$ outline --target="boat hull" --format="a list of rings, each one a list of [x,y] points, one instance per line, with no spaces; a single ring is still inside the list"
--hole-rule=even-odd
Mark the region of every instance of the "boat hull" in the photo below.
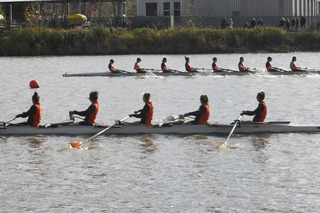
[[[61,76],[66,77],[98,77],[96,76],[103,77],[114,77],[135,76],[144,76],[148,75],[163,76],[184,76],[203,75],[208,76],[212,75],[214,76],[239,75],[244,75],[255,74],[255,72],[241,72],[237,71],[221,72],[203,72],[199,71],[201,72],[195,72],[191,73],[185,72],[169,72],[171,73],[155,72],[138,73],[130,72],[120,73],[102,72],[82,73],[66,73]]]
[[[233,124],[224,124],[202,125],[179,124],[174,125],[156,126],[151,127],[142,125],[132,124],[124,124],[126,125],[116,126],[103,133],[109,135],[113,134],[118,135],[152,134],[170,134],[183,135],[202,134],[206,135],[227,134],[231,131]],[[53,126],[37,128],[33,127],[9,125],[9,126],[0,128],[0,135],[93,135],[103,130],[107,126],[100,126],[96,127],[72,125],[64,126]],[[306,125],[290,125],[287,123],[278,122],[262,123],[253,123],[242,123],[235,129],[234,133],[243,134],[275,133],[302,132],[320,132],[320,126]]]

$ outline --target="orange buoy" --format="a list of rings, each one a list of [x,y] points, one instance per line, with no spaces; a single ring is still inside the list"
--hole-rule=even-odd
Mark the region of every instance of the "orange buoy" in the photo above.
[[[36,80],[32,80],[32,82],[31,80],[29,84],[30,88],[34,88],[32,89],[36,88],[39,88],[39,84]]]

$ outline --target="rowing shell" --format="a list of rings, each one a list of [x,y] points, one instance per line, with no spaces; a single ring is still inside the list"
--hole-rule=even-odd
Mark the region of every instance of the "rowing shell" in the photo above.
[[[113,77],[132,76],[143,76],[147,75],[166,76],[184,76],[203,75],[220,75],[224,76],[229,75],[244,75],[255,74],[255,72],[249,72],[231,71],[228,71],[224,72],[176,72],[170,72],[166,73],[162,72],[149,72],[143,73],[125,72],[121,73],[101,72],[81,73],[66,73],[61,76],[66,77],[93,77],[97,76],[104,77],[102,76],[109,77]]]
[[[227,134],[231,131],[233,124],[221,124],[199,125],[193,125],[174,122],[172,123],[166,123],[162,125],[147,126],[134,124],[127,124],[118,125],[108,130],[104,134],[124,135],[145,134],[170,134],[185,135],[202,134],[206,135]],[[5,126],[1,126],[0,131],[0,135],[92,135],[97,133],[107,127],[105,126],[98,126],[94,127],[88,126],[70,125],[61,123],[58,125],[52,125],[40,127],[38,128],[26,126],[13,125]],[[290,122],[272,122],[264,123],[240,122],[234,133],[243,134],[273,133],[303,132],[320,132],[320,126],[310,125],[291,125]]]

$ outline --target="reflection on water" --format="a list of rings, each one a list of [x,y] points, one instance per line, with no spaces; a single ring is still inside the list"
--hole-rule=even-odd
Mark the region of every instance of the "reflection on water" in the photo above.
[[[155,140],[159,137],[156,135],[143,135],[138,139],[143,143],[140,143],[140,145],[142,148],[144,154],[152,154],[157,150],[157,146],[153,143],[153,140]]]
[[[269,140],[268,139],[272,136],[269,134],[265,134],[261,135],[258,135],[250,137],[252,146],[254,147],[256,151],[258,151],[262,149],[265,149],[269,143]]]

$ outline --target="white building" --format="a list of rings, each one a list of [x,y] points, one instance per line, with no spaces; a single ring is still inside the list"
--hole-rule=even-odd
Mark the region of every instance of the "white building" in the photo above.
[[[319,15],[320,4],[320,0],[137,0],[137,16],[191,16],[212,17],[260,17],[275,16],[279,17],[286,16],[306,16],[311,17]]]

